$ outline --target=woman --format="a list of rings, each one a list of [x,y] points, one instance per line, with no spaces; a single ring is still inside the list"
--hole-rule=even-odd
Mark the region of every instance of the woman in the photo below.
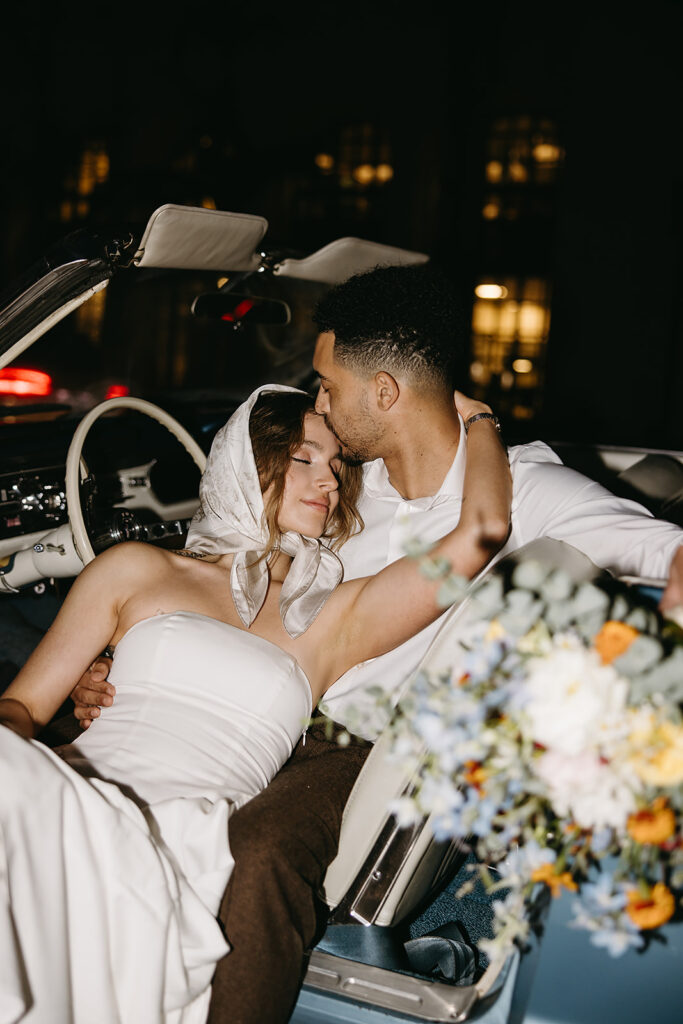
[[[402,559],[372,578],[341,583],[341,563],[320,538],[340,542],[353,528],[354,471],[342,465],[338,444],[305,394],[273,385],[255,392],[216,436],[201,487],[201,508],[188,536],[188,550],[177,553],[137,544],[120,545],[99,556],[76,580],[53,626],[1,700],[0,809],[5,845],[0,879],[7,913],[0,916],[0,1022],[19,1020],[32,1007],[30,1021],[202,1022],[206,1013],[213,964],[227,949],[214,918],[232,863],[225,841],[228,812],[262,790],[285,761],[320,695],[353,664],[391,649],[438,616],[437,583],[426,578],[411,559]],[[476,574],[506,537],[511,488],[506,459],[491,421],[482,418],[469,430],[462,521],[435,549],[465,575]],[[31,739],[54,713],[91,660],[107,643],[117,646],[111,677],[117,688],[117,702],[60,758]],[[459,410],[466,419],[487,408],[458,396]],[[71,985],[73,964],[91,985]]]

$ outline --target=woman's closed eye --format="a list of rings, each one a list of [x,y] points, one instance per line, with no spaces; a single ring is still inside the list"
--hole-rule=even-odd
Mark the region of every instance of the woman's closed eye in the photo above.
[[[304,464],[310,465],[311,461],[307,459],[292,456],[292,461],[297,462]]]

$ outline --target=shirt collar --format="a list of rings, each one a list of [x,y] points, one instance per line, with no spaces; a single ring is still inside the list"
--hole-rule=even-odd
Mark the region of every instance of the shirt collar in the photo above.
[[[466,449],[464,424],[460,416],[460,439],[454,459],[436,495],[407,500],[403,498],[390,482],[384,460],[378,459],[363,466],[364,480],[364,491],[367,496],[375,499],[399,502],[421,509],[428,509],[454,498],[461,499],[463,490],[466,455]]]

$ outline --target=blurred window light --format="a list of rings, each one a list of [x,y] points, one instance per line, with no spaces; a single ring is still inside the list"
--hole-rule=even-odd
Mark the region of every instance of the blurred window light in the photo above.
[[[518,332],[520,336],[525,339],[538,339],[542,337],[546,331],[546,319],[547,311],[543,306],[535,302],[523,301],[520,306],[518,322]]]
[[[490,182],[498,182],[502,180],[504,170],[503,165],[499,160],[490,160],[486,165],[486,179]]]
[[[394,170],[391,164],[385,163],[381,163],[376,167],[375,174],[376,179],[381,185],[391,180],[394,175]]]
[[[539,142],[534,146],[532,151],[534,159],[539,163],[559,163],[563,152],[559,146],[548,142]]]
[[[493,402],[499,416],[532,419],[541,411],[545,371],[546,351],[549,333],[551,288],[549,282],[543,278],[495,273],[480,277],[475,283],[475,294],[472,311],[472,329],[469,368],[470,387],[477,398]],[[525,412],[512,412],[515,407]]]
[[[212,197],[203,197],[201,201],[201,207],[210,210],[217,210],[215,199]]]
[[[217,279],[216,286],[218,289],[222,289],[229,281],[229,277],[225,276],[222,276]]]
[[[369,185],[375,178],[375,168],[369,164],[360,164],[353,169],[353,177],[356,182],[362,185]]]
[[[524,164],[518,161],[511,161],[508,166],[508,176],[511,181],[522,183],[528,180],[528,171]]]
[[[544,185],[555,181],[564,158],[564,151],[561,145],[558,126],[552,119],[524,114],[494,118],[486,143],[485,162],[485,177],[488,182],[504,184],[531,184]]]
[[[88,196],[93,192],[97,183],[96,168],[96,153],[92,150],[87,148],[82,155],[78,173],[77,188],[78,195],[83,197]]]
[[[501,210],[500,204],[494,201],[489,201],[484,206],[482,210],[482,215],[485,220],[494,220],[499,217]]]
[[[110,164],[109,156],[103,148],[96,154],[95,163],[95,173],[97,184],[103,184],[107,182],[109,176]]]
[[[332,155],[328,153],[320,153],[315,156],[314,163],[321,171],[331,171],[334,167],[334,159]]]
[[[485,299],[498,299],[505,298],[508,292],[506,287],[495,283],[480,283],[475,288],[475,295],[480,298]]]

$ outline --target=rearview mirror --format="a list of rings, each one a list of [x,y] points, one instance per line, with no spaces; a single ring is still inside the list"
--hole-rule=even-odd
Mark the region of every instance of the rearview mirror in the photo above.
[[[291,313],[288,304],[284,301],[230,292],[217,292],[197,296],[192,303],[191,312],[197,317],[224,322],[235,329],[247,324],[287,325],[291,319]]]

